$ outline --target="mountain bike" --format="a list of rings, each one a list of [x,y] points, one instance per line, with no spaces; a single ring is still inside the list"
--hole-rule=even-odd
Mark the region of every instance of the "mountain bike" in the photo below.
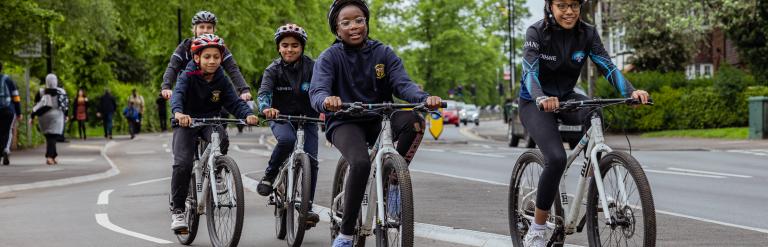
[[[241,174],[235,161],[230,157],[222,154],[220,148],[220,129],[226,131],[222,126],[227,123],[246,125],[245,120],[235,119],[211,118],[192,118],[190,128],[213,126],[213,132],[208,143],[201,138],[198,139],[193,168],[187,197],[185,201],[185,217],[189,227],[185,230],[174,232],[179,242],[185,245],[190,245],[196,237],[201,215],[205,213],[210,240],[213,246],[237,246],[241,235],[244,215],[244,195]],[[179,124],[174,120],[171,124],[176,128]]]
[[[413,246],[414,236],[414,219],[412,186],[407,163],[401,155],[397,152],[393,143],[392,129],[390,119],[394,112],[410,108],[414,111],[425,113],[429,111],[424,104],[398,104],[394,103],[366,104],[358,103],[346,103],[342,105],[343,110],[335,114],[347,114],[351,115],[367,113],[375,113],[382,117],[382,128],[375,144],[369,153],[372,167],[365,190],[354,236],[353,245],[357,247],[365,246],[365,238],[375,233],[376,246]],[[344,195],[344,190],[349,168],[348,162],[342,157],[337,164],[332,186],[332,201],[330,211],[332,240],[340,233],[340,227],[343,215]]]
[[[283,163],[276,179],[273,185],[273,191],[269,198],[268,204],[274,206],[275,226],[276,235],[278,239],[285,239],[289,246],[301,246],[304,236],[304,232],[315,225],[307,223],[306,218],[311,203],[310,198],[311,189],[312,173],[309,154],[304,151],[304,145],[305,137],[304,127],[305,123],[318,122],[323,122],[320,119],[301,116],[278,115],[277,119],[273,119],[268,121],[285,121],[296,124],[296,141],[293,151],[288,159]]]
[[[656,236],[656,222],[654,205],[651,189],[646,176],[640,163],[628,153],[613,150],[605,143],[601,118],[597,111],[605,107],[619,104],[638,105],[639,101],[630,99],[604,99],[560,102],[559,111],[568,111],[582,109],[591,109],[589,115],[591,126],[567,158],[566,170],[563,174],[556,197],[546,224],[552,234],[548,241],[548,246],[563,246],[567,235],[582,231],[586,224],[589,246],[655,246]],[[517,159],[510,182],[509,201],[509,224],[512,241],[515,247],[522,247],[522,240],[534,219],[538,181],[544,167],[544,157],[538,149],[525,152]],[[574,195],[566,193],[566,176],[568,170],[583,150],[585,157]],[[582,213],[582,205],[586,205],[586,211]]]

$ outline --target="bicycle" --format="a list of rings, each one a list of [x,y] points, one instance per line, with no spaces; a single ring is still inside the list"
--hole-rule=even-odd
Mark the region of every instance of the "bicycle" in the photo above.
[[[641,246],[655,246],[656,237],[655,210],[650,186],[640,163],[628,153],[613,150],[605,144],[601,118],[596,110],[609,106],[621,104],[638,105],[640,101],[630,99],[605,99],[561,102],[559,110],[566,111],[586,108],[592,110],[589,114],[591,126],[576,146],[567,157],[566,169],[562,176],[557,195],[551,209],[546,225],[553,233],[549,239],[548,246],[563,246],[566,236],[582,231],[585,223],[587,227],[589,246],[619,246],[623,243],[626,247],[631,243]],[[509,225],[513,246],[522,247],[522,240],[534,218],[535,202],[538,182],[544,163],[543,154],[538,150],[530,150],[525,152],[517,159],[510,182],[509,201]],[[580,175],[575,195],[567,194],[565,185],[567,172],[574,161],[584,149],[586,157]],[[582,214],[581,204],[586,204],[586,211]],[[636,236],[641,239],[632,238]]]
[[[295,122],[297,126],[296,139],[295,145],[293,151],[288,159],[283,163],[273,186],[272,194],[270,195],[268,205],[274,205],[275,227],[277,238],[286,240],[289,246],[301,246],[305,231],[314,226],[314,224],[306,223],[306,216],[309,210],[311,203],[310,199],[312,174],[311,172],[310,157],[304,150],[304,124],[310,122],[323,122],[320,119],[301,116],[278,115],[277,119],[272,119],[268,121],[282,121]]]
[[[200,137],[197,142],[197,147],[187,197],[185,201],[185,217],[189,227],[185,230],[174,232],[179,242],[184,245],[190,245],[195,239],[201,215],[205,213],[210,240],[213,246],[237,246],[241,235],[244,215],[244,195],[240,171],[235,161],[230,157],[222,154],[220,150],[220,140],[219,128],[227,123],[246,125],[245,120],[235,119],[213,118],[192,118],[190,128],[213,126],[213,132],[210,138],[211,142],[207,143]],[[179,127],[178,122],[172,119],[172,127]]]
[[[342,103],[343,110],[336,114],[352,114],[375,113],[382,116],[382,128],[375,144],[369,153],[372,167],[368,180],[362,202],[353,241],[353,246],[360,247],[365,246],[365,240],[373,232],[376,238],[376,246],[413,246],[414,230],[414,219],[412,186],[407,163],[404,159],[396,150],[393,141],[390,118],[393,113],[404,108],[414,108],[411,110],[425,113],[429,111],[424,104],[399,104],[393,103],[367,104],[357,103]],[[334,239],[339,233],[343,214],[344,196],[344,189],[349,167],[348,162],[342,157],[337,164],[332,187],[332,201],[330,210],[331,232],[331,238]],[[376,202],[369,207],[369,200]],[[441,107],[445,107],[444,101]]]

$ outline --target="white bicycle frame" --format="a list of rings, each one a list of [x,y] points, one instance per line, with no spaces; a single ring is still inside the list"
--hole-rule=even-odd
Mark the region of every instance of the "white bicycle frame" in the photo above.
[[[196,191],[198,200],[196,205],[198,214],[202,214],[204,211],[206,206],[208,191],[212,188],[216,188],[216,179],[214,167],[216,157],[222,156],[220,148],[220,137],[218,131],[215,129],[211,135],[211,142],[206,147],[205,151],[200,155],[200,159],[195,161],[193,169],[196,175]],[[219,207],[219,199],[217,196],[213,196],[214,206]],[[234,202],[235,200],[232,193],[228,193],[230,198],[230,202]],[[232,188],[231,181],[227,180],[227,188]],[[202,176],[203,172],[207,172],[207,176]],[[206,170],[201,164],[206,163]]]
[[[581,211],[582,202],[586,194],[590,176],[594,177],[597,186],[599,199],[603,209],[605,219],[608,224],[614,223],[610,216],[608,209],[608,199],[605,194],[605,190],[602,176],[597,158],[597,153],[607,153],[613,151],[610,147],[606,145],[602,129],[601,118],[594,112],[591,117],[591,126],[576,146],[567,157],[565,172],[563,173],[559,187],[561,202],[564,208],[568,209],[565,214],[564,221],[564,229],[566,234],[571,234],[575,232],[578,221]],[[578,182],[576,193],[572,202],[569,201],[565,183],[568,170],[574,161],[585,147],[589,154],[588,160],[582,168]],[[628,198],[625,189],[624,181],[618,179],[623,205],[627,205]],[[526,194],[524,200],[535,195],[536,189]],[[547,223],[548,228],[553,229],[557,226],[549,221]],[[532,222],[534,217],[522,214]]]
[[[360,235],[367,236],[371,235],[373,228],[373,223],[378,222],[377,227],[381,226],[381,219],[385,219],[384,205],[382,172],[383,160],[384,155],[389,154],[398,154],[393,143],[391,127],[391,122],[389,116],[385,116],[382,121],[382,128],[376,143],[371,151],[376,153],[372,166],[373,170],[369,175],[366,186],[366,191],[363,197],[360,210],[363,223],[360,231]],[[332,207],[339,204],[337,202],[343,198],[345,192],[343,191],[334,198]],[[371,194],[376,202],[373,207],[369,207],[369,197]],[[342,218],[333,214],[332,216],[336,222],[341,222]],[[373,180],[375,180],[375,187],[372,187]],[[346,180],[342,188],[346,188]],[[332,208],[331,212],[337,212]],[[375,214],[376,219],[373,218]]]
[[[294,168],[293,162],[296,157],[301,154],[305,154],[304,147],[305,135],[304,131],[303,126],[299,126],[296,135],[297,138],[295,144],[294,149],[288,159],[284,162],[282,167],[274,184],[275,188],[282,183],[286,178],[285,174],[288,174],[287,179],[286,193],[286,198],[290,199],[293,195],[294,177],[292,174],[294,174]],[[279,201],[279,195],[274,198]]]

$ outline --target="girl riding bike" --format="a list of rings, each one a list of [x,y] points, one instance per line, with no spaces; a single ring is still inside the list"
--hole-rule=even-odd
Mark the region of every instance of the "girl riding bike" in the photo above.
[[[311,108],[308,95],[312,76],[312,72],[315,62],[303,53],[307,40],[307,34],[303,28],[294,24],[286,24],[277,29],[274,40],[281,57],[275,60],[265,70],[258,96],[258,102],[259,110],[269,119],[275,119],[279,114],[292,115],[299,115],[316,118],[320,114]],[[295,144],[297,127],[293,123],[272,121],[270,126],[277,143],[273,151],[264,175],[257,188],[258,193],[263,196],[268,196],[272,191],[272,185],[280,170],[280,166],[290,155]],[[303,125],[305,133],[304,151],[310,155],[311,175],[311,184],[310,201],[314,201],[314,193],[317,181],[318,163],[317,159],[318,145],[317,125],[313,122],[308,122]],[[313,211],[310,203],[307,221],[316,224],[319,220],[319,215]]]
[[[589,98],[573,91],[587,56],[595,63],[600,71],[613,86],[625,97],[631,97],[639,100],[644,104],[648,102],[649,94],[642,90],[635,90],[631,83],[625,79],[610,59],[595,28],[580,19],[581,6],[585,0],[546,0],[545,17],[528,28],[524,45],[523,75],[521,79],[520,102],[520,116],[522,123],[545,157],[544,169],[539,180],[534,221],[524,238],[524,246],[544,247],[547,243],[545,222],[549,216],[549,211],[554,201],[560,180],[566,164],[566,155],[558,128],[557,119],[561,119],[565,124],[583,124],[589,110],[574,112],[556,112],[560,101],[575,100],[585,100]]]
[[[319,56],[314,68],[310,91],[312,108],[320,112],[326,112],[326,138],[334,144],[349,164],[350,168],[344,196],[344,211],[340,233],[333,243],[334,247],[352,246],[352,237],[371,168],[367,146],[373,145],[381,129],[379,116],[374,114],[356,118],[336,116],[333,112],[340,110],[343,102],[357,102],[370,103],[393,102],[393,93],[399,98],[412,103],[426,102],[429,108],[436,109],[442,100],[436,96],[431,96],[422,90],[411,80],[403,67],[401,59],[387,46],[375,40],[368,39],[368,23],[370,16],[367,4],[361,0],[336,0],[330,7],[328,18],[331,32],[337,37],[336,42]],[[397,150],[409,163],[421,140],[424,130],[424,119],[415,112],[399,112],[392,117],[392,127],[397,145]]]

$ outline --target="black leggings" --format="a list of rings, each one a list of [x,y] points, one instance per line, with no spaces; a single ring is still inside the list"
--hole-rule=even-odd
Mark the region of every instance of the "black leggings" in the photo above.
[[[77,120],[78,124],[78,130],[79,136],[81,139],[85,139],[86,137],[86,121],[84,120]]]
[[[534,102],[522,99],[520,101],[520,118],[523,125],[538,146],[544,157],[545,162],[543,171],[539,180],[536,202],[536,208],[543,210],[549,210],[553,204],[560,181],[566,165],[567,157],[559,130],[557,119],[562,120],[564,124],[571,125],[580,125],[585,124],[582,130],[588,129],[591,123],[585,120],[589,112],[588,108],[574,112],[564,112],[556,113],[540,111]],[[559,99],[562,102],[572,99],[579,100],[588,100],[588,97],[580,94],[573,93]]]
[[[56,145],[58,138],[62,135],[56,134],[45,134],[46,140],[46,152],[45,157],[48,158],[55,158],[58,156],[57,152]]]
[[[371,169],[371,165],[367,147],[374,144],[381,129],[381,122],[360,122],[346,123],[334,128],[332,135],[332,142],[337,148],[348,163],[350,167],[346,183],[344,199],[344,211],[340,230],[342,234],[349,235],[353,234],[365,190],[366,185]],[[404,111],[395,113],[391,120],[393,135],[397,151],[405,157],[409,154],[408,163],[419,146],[424,130],[424,121],[422,117],[413,112]]]

